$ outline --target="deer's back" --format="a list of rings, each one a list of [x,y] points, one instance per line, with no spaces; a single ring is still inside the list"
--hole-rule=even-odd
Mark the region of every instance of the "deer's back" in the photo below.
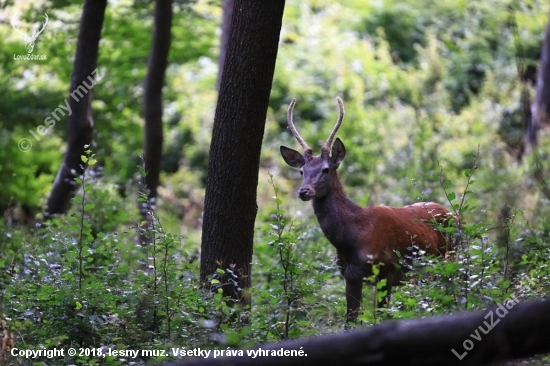
[[[378,206],[365,209],[364,213],[365,221],[371,223],[361,229],[368,232],[363,237],[367,242],[363,243],[362,247],[367,248],[368,254],[383,262],[396,259],[394,251],[406,252],[414,245],[432,254],[445,254],[446,238],[441,232],[435,229],[438,223],[443,223],[448,219],[449,211],[439,204],[429,202],[427,203],[422,202],[403,207],[394,207]]]

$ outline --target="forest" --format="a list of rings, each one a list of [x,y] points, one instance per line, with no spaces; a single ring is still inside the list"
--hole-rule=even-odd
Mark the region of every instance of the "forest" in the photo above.
[[[550,297],[550,135],[550,2],[533,0],[377,0],[273,0],[265,3],[249,0],[5,0],[0,2],[0,213],[0,363],[19,365],[155,364],[193,360],[199,365],[203,350],[231,358],[250,347],[280,348],[275,342],[300,349],[298,342],[311,345],[310,364],[321,362],[333,336],[341,341],[406,328],[398,322],[406,319],[441,335],[444,364],[484,364],[477,341],[460,341],[448,347],[442,341],[455,325],[442,329],[435,318],[520,304],[518,312],[537,314],[530,302]],[[419,255],[402,260],[409,270],[389,297],[384,264],[375,264],[363,287],[361,308],[351,317],[337,250],[327,236],[312,202],[304,202],[302,170],[291,167],[282,147],[308,152],[287,123],[292,110],[294,125],[315,155],[331,151],[343,189],[351,201],[364,208],[415,206],[435,201],[451,212],[451,222],[431,226],[446,235],[450,248],[441,258],[420,247]],[[550,364],[548,353],[505,364]],[[466,335],[482,325],[482,318],[463,318]],[[334,145],[324,143],[342,115]],[[382,227],[373,225],[371,237],[391,237]],[[46,350],[83,350],[49,357]],[[528,321],[513,315],[502,320],[519,323]],[[528,354],[510,352],[501,359],[518,358]],[[45,350],[29,358],[20,350]],[[307,357],[289,357],[304,366]]]

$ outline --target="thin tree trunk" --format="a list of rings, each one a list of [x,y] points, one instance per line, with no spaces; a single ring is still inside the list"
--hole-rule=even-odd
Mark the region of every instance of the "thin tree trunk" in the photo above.
[[[157,0],[155,8],[153,32],[146,76],[144,86],[144,115],[145,119],[144,138],[144,169],[147,173],[142,182],[148,191],[148,204],[140,204],[140,211],[143,218],[148,220],[147,213],[151,208],[155,209],[162,154],[163,136],[163,129],[162,118],[163,114],[162,99],[162,92],[168,60],[171,38],[172,10],[172,0]]]
[[[534,101],[531,106],[531,118],[528,127],[528,141],[533,145],[537,145],[538,131],[545,125],[550,124],[550,19],[546,28],[544,43],[541,50],[541,61],[538,70],[536,93]],[[542,160],[537,156],[534,166],[533,177],[536,181],[545,197],[550,200],[550,186],[544,176],[544,170]]]
[[[262,1],[248,0],[236,0],[231,25],[229,42],[215,115],[208,167],[202,236],[201,279],[205,280],[220,268],[227,273],[221,277],[224,294],[246,305],[250,304],[249,288],[251,283],[250,273],[253,248],[254,224],[257,211],[256,196],[261,146],[274,71],[285,0]]]
[[[83,174],[85,169],[81,160],[85,150],[84,146],[92,144],[93,122],[91,107],[93,88],[96,82],[98,49],[107,1],[108,0],[85,0],[77,43],[74,66],[71,80],[70,95],[65,101],[70,109],[68,121],[68,142],[66,152],[53,184],[52,190],[46,204],[44,215],[46,219],[58,214],[66,213],[70,207],[70,203],[75,194],[78,187],[73,179]]]
[[[536,144],[537,140],[537,131],[544,125],[548,125],[550,122],[550,19],[546,28],[544,43],[541,50],[541,60],[538,71],[536,93],[535,99],[531,107],[531,114],[532,116],[528,131],[528,139],[531,144]]]

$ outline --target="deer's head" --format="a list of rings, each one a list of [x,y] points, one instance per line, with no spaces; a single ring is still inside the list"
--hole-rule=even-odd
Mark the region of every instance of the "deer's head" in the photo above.
[[[280,148],[281,154],[285,162],[292,167],[299,168],[303,178],[303,182],[301,187],[298,192],[299,198],[305,201],[326,196],[333,187],[335,180],[338,180],[337,169],[344,158],[346,153],[344,145],[338,137],[333,143],[334,137],[344,117],[344,109],[342,100],[337,98],[339,110],[339,118],[329,137],[321,149],[321,155],[317,156],[313,156],[312,150],[302,138],[297,131],[294,125],[293,118],[293,111],[296,101],[294,98],[288,107],[287,117],[288,127],[292,133],[304,150],[303,154],[295,150],[282,146]]]
[[[26,50],[27,50],[27,53],[31,54],[34,48],[35,42],[38,36],[45,28],[48,22],[48,18],[47,14],[44,14],[45,21],[42,24],[42,26],[40,30],[35,30],[31,36],[28,36],[26,31],[23,33],[19,30],[20,26],[15,27],[15,23],[17,20],[17,14],[14,14],[14,15],[11,22],[12,27],[16,30],[16,32],[23,36],[24,41]]]

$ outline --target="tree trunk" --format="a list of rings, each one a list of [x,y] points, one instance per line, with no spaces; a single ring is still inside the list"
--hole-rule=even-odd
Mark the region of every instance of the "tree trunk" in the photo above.
[[[546,28],[544,43],[541,50],[541,60],[538,71],[535,99],[531,106],[531,118],[528,125],[527,137],[529,142],[533,145],[537,145],[538,131],[545,125],[550,124],[550,19]],[[533,173],[533,177],[538,184],[542,194],[548,199],[550,199],[550,184],[546,181],[544,168],[542,159],[536,153]]]
[[[537,140],[537,131],[544,125],[548,125],[550,122],[550,19],[546,28],[544,43],[541,50],[541,61],[539,66],[535,99],[531,107],[531,113],[532,117],[528,132],[528,138],[531,144],[536,144]]]
[[[141,181],[148,191],[148,204],[141,203],[139,208],[143,219],[147,220],[151,219],[147,215],[151,208],[155,210],[162,154],[163,136],[163,129],[162,118],[163,114],[162,97],[162,90],[165,78],[165,72],[167,68],[171,37],[172,9],[172,0],[157,0],[155,5],[153,32],[144,87],[144,116],[145,120],[144,137],[144,155],[143,162],[146,175]]]
[[[69,209],[71,200],[74,196],[78,187],[73,179],[83,174],[85,169],[80,157],[84,155],[85,145],[90,145],[92,141],[93,121],[91,107],[93,88],[96,82],[98,49],[104,17],[107,0],[85,0],[77,43],[74,66],[71,80],[70,95],[65,101],[70,109],[68,121],[68,142],[66,152],[53,184],[52,190],[46,204],[44,215],[46,219],[58,214],[66,213]]]
[[[285,0],[262,1],[246,0],[236,0],[231,24],[230,35],[216,110],[209,158],[202,235],[201,278],[203,282],[219,268],[227,272],[221,278],[224,294],[246,305],[250,304],[249,288],[251,283],[250,273],[253,248],[254,223],[257,211],[256,196],[261,146],[274,71]]]
[[[219,91],[224,64],[226,56],[227,46],[228,45],[231,22],[234,6],[234,0],[223,0],[223,12],[221,28],[221,34],[219,51],[218,62],[218,67],[217,90]]]
[[[259,353],[243,351],[243,356],[221,357],[213,358],[216,351],[212,351],[207,359],[201,357],[186,361],[167,364],[166,366],[269,366],[273,365],[298,366],[330,365],[415,366],[464,366],[493,364],[494,362],[528,357],[550,352],[550,300],[538,300],[515,305],[508,309],[507,302],[488,310],[444,316],[388,322],[375,326],[337,334],[263,345],[250,349]],[[298,355],[290,356],[291,351]]]

